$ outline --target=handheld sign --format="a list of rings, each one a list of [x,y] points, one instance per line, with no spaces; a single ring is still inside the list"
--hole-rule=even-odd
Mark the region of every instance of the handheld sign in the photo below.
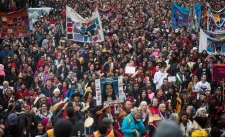
[[[212,81],[223,81],[223,78],[225,78],[225,65],[223,64],[218,64],[213,66],[212,77]]]

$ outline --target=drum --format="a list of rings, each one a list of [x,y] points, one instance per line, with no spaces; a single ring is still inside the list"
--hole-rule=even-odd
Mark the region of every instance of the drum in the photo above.
[[[94,121],[95,120],[91,117],[89,117],[85,120],[84,125],[87,129],[88,128],[93,125]]]

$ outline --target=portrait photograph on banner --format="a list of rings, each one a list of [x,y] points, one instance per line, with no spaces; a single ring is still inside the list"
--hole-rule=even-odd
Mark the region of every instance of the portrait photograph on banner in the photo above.
[[[110,104],[114,104],[116,102],[123,102],[122,98],[121,97],[123,92],[123,88],[122,77],[116,77],[112,78],[107,78],[97,79],[95,80],[96,96],[96,101],[97,105]]]

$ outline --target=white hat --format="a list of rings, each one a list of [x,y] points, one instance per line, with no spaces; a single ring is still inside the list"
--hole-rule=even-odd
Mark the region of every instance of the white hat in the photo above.
[[[60,93],[60,91],[57,87],[56,89],[54,89],[53,93],[58,92]]]
[[[193,47],[193,50],[197,50],[197,47]]]

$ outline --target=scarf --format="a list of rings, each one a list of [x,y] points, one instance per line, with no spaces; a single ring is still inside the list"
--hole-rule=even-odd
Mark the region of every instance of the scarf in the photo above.
[[[206,129],[209,123],[208,122],[208,118],[204,118],[204,119],[200,117],[195,117],[194,119],[200,126],[200,127],[204,129],[205,127]]]
[[[54,97],[53,95],[52,100],[53,105],[54,104],[58,104],[56,103],[60,102],[61,98],[60,100],[60,97]]]

